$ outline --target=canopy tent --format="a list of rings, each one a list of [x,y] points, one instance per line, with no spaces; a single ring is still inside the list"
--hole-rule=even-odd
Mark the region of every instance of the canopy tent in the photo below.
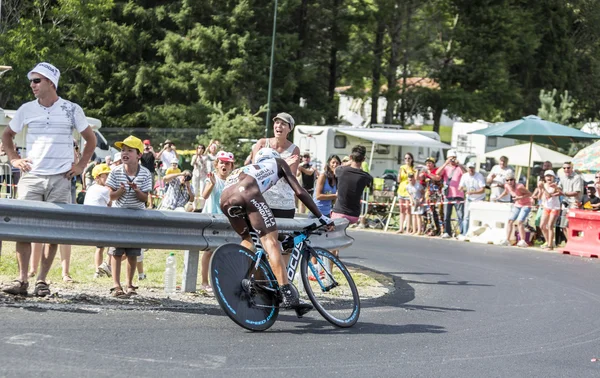
[[[531,146],[528,144],[521,144],[507,147],[488,152],[483,156],[495,158],[497,161],[501,156],[505,156],[509,157],[509,164],[522,167],[529,167],[530,163],[529,156],[530,147],[531,147],[531,161],[537,161],[539,162],[550,161],[553,167],[560,166],[565,162],[571,160],[570,156],[558,152],[533,143]]]
[[[573,142],[585,140],[599,139],[600,136],[586,133],[577,129],[544,120],[537,116],[530,115],[514,121],[497,124],[487,128],[471,132],[471,134],[478,134],[488,136],[505,137],[529,142],[529,159],[527,177],[527,182],[529,182],[533,144],[534,142],[563,147],[568,146]]]
[[[405,146],[424,147],[433,148],[450,149],[451,146],[416,132],[404,130],[366,129],[339,129],[337,131],[347,135],[367,140],[372,142],[372,146],[369,161],[369,169],[371,169],[375,148],[375,144],[386,145]]]

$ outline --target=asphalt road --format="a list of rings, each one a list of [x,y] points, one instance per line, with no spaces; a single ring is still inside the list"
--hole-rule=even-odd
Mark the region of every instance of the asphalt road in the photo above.
[[[80,377],[84,376],[173,377],[189,376],[242,377],[309,377],[313,376],[380,377],[600,377],[600,363],[591,360],[600,356],[600,265],[598,261],[553,253],[439,240],[353,231],[356,241],[352,248],[342,251],[343,260],[395,277],[396,290],[388,296],[363,303],[360,321],[353,329],[336,329],[315,313],[300,320],[284,313],[268,332],[250,333],[235,325],[216,306],[179,311],[169,309],[150,311],[97,308],[54,310],[0,305],[0,376],[35,376]]]

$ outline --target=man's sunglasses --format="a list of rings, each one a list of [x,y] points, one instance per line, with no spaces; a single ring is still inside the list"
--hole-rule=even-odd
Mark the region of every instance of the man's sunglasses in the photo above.
[[[40,78],[33,78],[35,79],[30,79],[30,83],[34,83],[37,84],[41,83],[42,79]]]
[[[515,179],[506,179],[506,181],[515,181]]]

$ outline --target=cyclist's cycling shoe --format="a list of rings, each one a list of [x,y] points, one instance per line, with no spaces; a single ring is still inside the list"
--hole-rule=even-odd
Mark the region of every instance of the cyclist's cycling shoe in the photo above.
[[[292,309],[295,311],[298,318],[302,318],[302,316],[312,310],[313,306],[310,304],[300,300],[298,293],[295,287],[291,284],[281,285],[280,289],[282,296],[282,301],[280,307],[282,309]]]

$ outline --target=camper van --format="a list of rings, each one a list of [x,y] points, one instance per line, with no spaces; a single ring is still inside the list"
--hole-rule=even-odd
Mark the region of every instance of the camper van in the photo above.
[[[294,128],[293,140],[300,150],[300,154],[309,153],[313,162],[321,171],[329,156],[335,154],[341,158],[350,155],[352,147],[359,145],[365,146],[367,150],[367,156],[366,160],[369,165],[371,175],[375,177],[382,176],[387,171],[397,172],[399,165],[404,164],[404,154],[408,152],[412,153],[417,164],[423,163],[430,156],[436,158],[439,166],[443,163],[444,149],[450,149],[449,145],[442,143],[438,134],[430,131],[408,130],[400,129],[396,126],[378,125],[369,128],[342,126],[320,126],[298,125]]]
[[[499,137],[487,137],[483,135],[469,134],[475,130],[485,129],[493,124],[478,119],[476,122],[455,122],[452,129],[452,138],[451,142],[452,148],[456,150],[458,159],[460,163],[464,164],[469,161],[474,161],[488,152],[505,147],[513,146],[516,142],[514,139]]]
[[[98,119],[90,117],[86,117],[95,134],[97,139],[95,153],[94,157],[103,159],[109,155],[113,156],[117,152],[115,148],[110,147],[107,141],[99,130],[103,123]],[[13,117],[16,111],[12,110],[5,110],[0,107],[0,135],[4,132],[4,128],[8,125],[10,121]],[[15,145],[22,150],[26,150],[26,140],[25,136],[27,131],[26,128],[15,136]],[[84,146],[85,142],[77,132],[74,132],[74,138],[80,141],[80,146]]]

